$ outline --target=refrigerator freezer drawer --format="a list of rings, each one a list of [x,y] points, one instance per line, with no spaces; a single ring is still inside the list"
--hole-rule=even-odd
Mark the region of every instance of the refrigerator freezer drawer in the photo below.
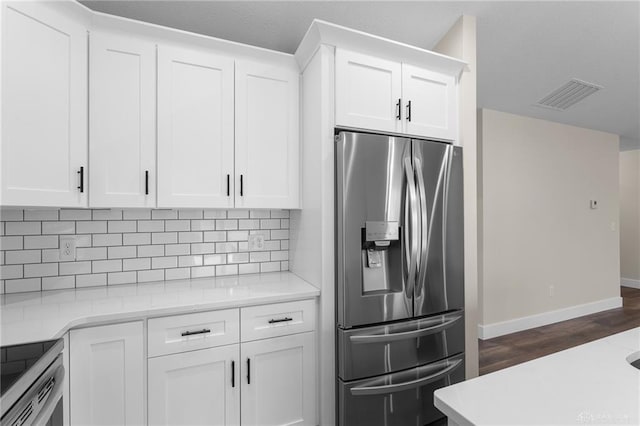
[[[433,405],[433,392],[439,388],[453,384],[464,380],[464,354],[459,354],[450,358],[396,373],[350,382],[339,381],[339,426],[388,426],[425,425],[445,416]]]
[[[350,380],[390,373],[433,362],[464,351],[464,312],[461,310],[439,315],[383,325],[347,330],[338,329],[338,376],[344,380]]]

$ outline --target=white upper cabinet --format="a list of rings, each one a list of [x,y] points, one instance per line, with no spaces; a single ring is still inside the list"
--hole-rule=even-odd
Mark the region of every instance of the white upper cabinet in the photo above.
[[[71,426],[110,425],[144,425],[146,408],[144,375],[143,330],[143,322],[137,322],[100,326],[70,331],[70,370],[69,375],[70,385],[70,422]]]
[[[315,334],[311,332],[250,342],[241,344],[242,365],[241,374],[243,382],[241,389],[241,416],[243,425],[316,425],[316,397]]]
[[[149,425],[222,425],[236,426],[240,424],[240,404],[239,345],[235,344],[216,348],[199,350],[152,358],[148,362],[148,400]]]
[[[236,105],[235,124],[235,164],[236,170],[235,193],[236,207],[253,208],[299,208],[299,75],[297,70],[246,61],[237,61],[235,80]]]
[[[420,68],[406,64],[402,64],[403,101],[405,105],[406,122],[405,133],[412,135],[419,135],[446,140],[455,140],[457,136],[457,98],[455,77]]]
[[[401,64],[375,57],[348,51],[336,48],[335,61],[336,76],[335,83],[335,102],[336,126],[351,127],[397,133],[402,132],[402,122],[400,117],[402,90]]]
[[[336,47],[335,62],[335,96],[336,126],[405,134],[415,136],[452,141],[457,138],[457,93],[455,76],[440,73],[404,63],[391,61],[342,49]]]
[[[156,156],[155,141],[156,44],[131,37],[121,37],[105,33],[93,32],[90,39],[90,180],[90,207],[155,207]]]
[[[55,3],[15,2],[2,2],[2,156],[1,205],[29,206],[87,207],[87,29],[77,17],[67,15],[64,8],[57,8]]]
[[[199,207],[226,208],[234,206],[234,59],[203,51],[165,46],[159,46],[158,51],[158,207]]]

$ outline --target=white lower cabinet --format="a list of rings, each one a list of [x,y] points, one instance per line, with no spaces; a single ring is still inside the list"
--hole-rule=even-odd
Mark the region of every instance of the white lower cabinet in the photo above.
[[[239,345],[235,344],[221,347],[192,351],[148,359],[148,417],[150,425],[238,425],[240,421],[240,383],[238,375]]]
[[[241,372],[243,382],[241,387],[242,409],[241,416],[243,426],[250,425],[316,425],[316,395],[315,344],[315,334],[310,332],[300,334],[242,343],[241,352],[243,361]]]
[[[143,321],[87,328],[70,331],[70,424],[83,426],[92,425],[145,425],[144,366]]]

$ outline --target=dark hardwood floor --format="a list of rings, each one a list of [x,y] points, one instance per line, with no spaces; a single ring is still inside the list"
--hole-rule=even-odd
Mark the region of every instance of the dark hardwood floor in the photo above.
[[[524,362],[620,332],[640,326],[640,290],[625,287],[621,287],[621,294],[623,298],[623,307],[602,312],[566,321],[499,337],[492,339],[479,341],[480,375],[485,374]]]

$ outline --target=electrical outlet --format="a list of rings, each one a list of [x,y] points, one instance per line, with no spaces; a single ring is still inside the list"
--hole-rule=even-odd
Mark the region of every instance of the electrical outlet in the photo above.
[[[60,245],[59,260],[76,260],[76,238],[72,236],[60,236]]]
[[[550,285],[549,288],[549,297],[554,297],[555,289],[554,285]]]
[[[597,200],[590,200],[590,208],[593,209],[597,209],[598,205],[598,204]]]
[[[249,250],[264,250],[265,245],[264,242],[264,236],[260,234],[251,234],[253,235],[249,235],[248,242]]]

